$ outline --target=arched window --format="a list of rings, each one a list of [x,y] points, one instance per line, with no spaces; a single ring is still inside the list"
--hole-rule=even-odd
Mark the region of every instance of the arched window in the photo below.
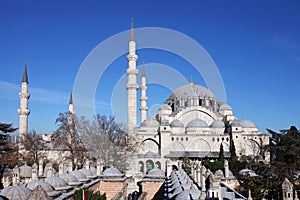
[[[147,160],[146,163],[146,173],[147,173],[152,169],[154,168],[154,162],[151,160]]]
[[[144,162],[143,161],[139,161],[138,166],[139,164],[139,172],[145,173],[144,172]]]
[[[155,161],[155,168],[160,169],[161,169],[161,164],[158,160],[156,163]]]

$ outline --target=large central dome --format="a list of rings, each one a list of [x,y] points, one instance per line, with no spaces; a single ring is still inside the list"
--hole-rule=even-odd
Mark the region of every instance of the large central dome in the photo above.
[[[194,84],[193,83],[189,83],[189,84],[184,85],[176,89],[173,92],[169,98],[181,98],[185,99],[189,97],[198,97],[215,98],[215,97],[212,92],[208,89],[200,85]]]

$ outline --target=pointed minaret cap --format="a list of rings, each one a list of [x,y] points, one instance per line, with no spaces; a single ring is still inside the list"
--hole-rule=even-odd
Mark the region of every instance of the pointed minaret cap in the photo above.
[[[25,63],[24,70],[23,74],[22,83],[25,82],[23,83],[28,83],[28,77],[27,72],[26,61]]]
[[[134,28],[134,20],[132,17],[132,20],[130,32],[130,41],[135,41]]]
[[[72,92],[71,90],[70,97],[69,104],[73,104]]]
[[[144,64],[143,62],[142,71],[142,77],[146,77]]]

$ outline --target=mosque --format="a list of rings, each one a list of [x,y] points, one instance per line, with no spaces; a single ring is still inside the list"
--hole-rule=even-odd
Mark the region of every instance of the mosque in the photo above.
[[[260,132],[252,121],[245,119],[239,119],[234,115],[231,107],[225,103],[218,100],[210,90],[205,87],[195,84],[191,79],[189,84],[184,85],[174,90],[161,106],[156,114],[147,119],[147,102],[148,98],[147,93],[147,88],[146,73],[143,67],[141,77],[141,85],[137,85],[138,71],[136,64],[138,57],[136,53],[136,44],[133,25],[130,32],[129,51],[127,56],[128,62],[128,68],[126,72],[128,77],[128,81],[126,87],[128,95],[128,133],[139,141],[138,153],[133,156],[131,170],[137,172],[145,173],[154,168],[159,168],[165,170],[175,162],[185,157],[194,160],[200,160],[206,158],[211,159],[215,159],[219,157],[220,147],[223,146],[224,154],[226,158],[230,157],[230,148],[235,144],[236,156],[249,156],[269,163],[270,157],[269,152],[264,152],[262,147],[269,144],[269,136]],[[137,124],[137,94],[139,88],[140,90],[140,111],[141,123],[139,127]]]

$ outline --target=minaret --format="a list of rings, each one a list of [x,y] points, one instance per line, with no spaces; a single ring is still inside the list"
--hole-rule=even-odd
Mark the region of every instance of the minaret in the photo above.
[[[142,71],[142,82],[140,87],[141,91],[140,104],[141,105],[140,108],[141,119],[140,123],[142,123],[147,117],[147,109],[148,111],[147,103],[148,97],[147,99],[146,93],[147,89],[146,82],[146,78],[144,65],[143,64]]]
[[[128,68],[126,71],[128,77],[128,81],[126,87],[128,94],[128,134],[132,134],[135,127],[136,127],[137,121],[137,91],[138,87],[137,80],[138,69],[136,67],[136,62],[138,58],[136,54],[136,45],[134,33],[133,18],[132,21],[130,33],[129,48],[129,53],[127,56],[128,64]]]
[[[28,80],[26,64],[25,63],[24,69],[21,88],[21,92],[19,93],[20,103],[20,108],[18,109],[19,119],[19,137],[21,137],[28,133],[28,115],[30,114],[30,110],[28,108],[28,99],[30,98],[30,94],[28,92]]]
[[[68,120],[69,136],[69,144],[72,144],[72,142],[74,135],[74,109],[73,104],[72,91],[70,94],[69,105],[68,116]]]

